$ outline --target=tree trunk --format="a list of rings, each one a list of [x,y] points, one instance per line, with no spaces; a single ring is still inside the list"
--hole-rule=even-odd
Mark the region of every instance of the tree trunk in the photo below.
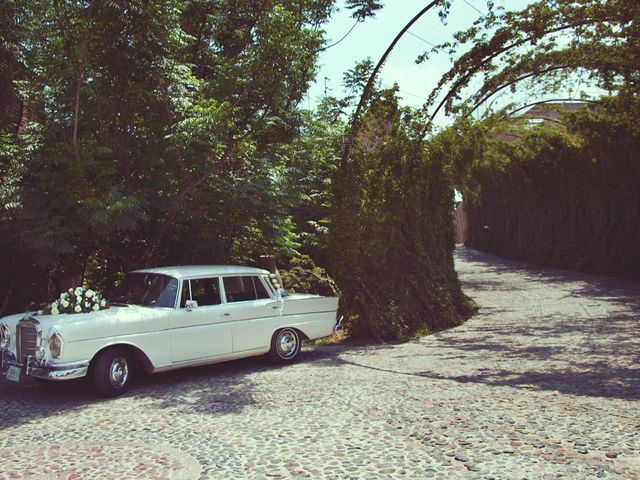
[[[76,74],[75,96],[74,103],[74,114],[72,140],[74,151],[75,163],[81,173],[81,159],[78,142],[79,111],[80,109],[80,97],[82,84],[84,77],[85,63],[86,59],[85,58],[88,47],[89,39],[89,24],[91,20],[91,6],[89,6],[87,10],[87,15],[85,27],[83,33],[82,46],[80,56],[77,67]]]

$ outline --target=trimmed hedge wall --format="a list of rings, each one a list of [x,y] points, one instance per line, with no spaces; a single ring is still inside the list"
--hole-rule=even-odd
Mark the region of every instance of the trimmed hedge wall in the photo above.
[[[565,117],[567,127],[538,127],[524,133],[521,140],[508,143],[489,139],[482,158],[475,161],[466,190],[465,200],[469,221],[468,246],[505,257],[582,271],[640,278],[640,130],[638,123],[640,104],[636,98],[607,99],[598,112],[581,112]]]

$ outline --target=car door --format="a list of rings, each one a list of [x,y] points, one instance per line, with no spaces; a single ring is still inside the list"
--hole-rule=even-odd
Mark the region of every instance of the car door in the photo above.
[[[267,289],[262,280],[258,275],[223,276],[223,283],[226,301],[226,307],[230,314],[233,343],[233,353],[258,349],[269,349],[272,333],[277,327],[280,314],[281,302],[277,301]]]
[[[181,292],[180,307],[172,317],[170,327],[171,333],[172,363],[185,363],[225,355],[232,353],[232,335],[229,311],[222,302],[219,276],[187,280],[183,280]],[[197,306],[187,308],[188,299],[197,302]]]

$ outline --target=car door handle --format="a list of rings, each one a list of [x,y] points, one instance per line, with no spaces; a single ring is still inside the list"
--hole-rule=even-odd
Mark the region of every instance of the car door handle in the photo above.
[[[231,313],[227,312],[222,314],[221,315],[221,316],[225,316],[226,317],[231,316]]]
[[[279,305],[274,305],[269,308],[271,309],[278,309],[280,308]]]

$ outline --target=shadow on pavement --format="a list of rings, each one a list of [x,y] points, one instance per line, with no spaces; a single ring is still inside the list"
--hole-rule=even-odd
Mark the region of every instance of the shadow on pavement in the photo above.
[[[535,371],[517,372],[506,370],[500,370],[470,375],[449,376],[427,371],[418,373],[418,376],[441,380],[450,380],[462,383],[480,383],[491,386],[505,386],[528,389],[552,391],[557,391],[567,394],[583,396],[613,398],[633,400],[640,399],[640,369],[622,368],[612,368],[607,365],[600,368],[593,365],[587,365],[588,370],[572,369],[548,369],[544,371]]]
[[[499,387],[511,387],[520,389],[546,391],[557,391],[564,394],[583,396],[636,400],[640,399],[640,368],[613,368],[605,363],[601,365],[588,363],[572,365],[567,368],[549,368],[522,372],[503,369],[479,368],[471,374],[458,375],[429,370],[417,372],[405,371],[398,369],[384,368],[363,364],[331,354],[326,356],[319,354],[312,360],[320,365],[335,367],[346,365],[399,375],[418,377],[438,381],[451,381],[461,383],[473,383]],[[468,357],[462,356],[444,356],[439,360],[448,361],[464,361]],[[434,388],[433,384],[425,385],[425,388]],[[545,356],[549,353],[543,352]]]
[[[280,367],[269,364],[259,356],[240,360],[149,375],[141,375],[134,379],[130,390],[122,396],[112,399],[98,397],[88,379],[83,379],[61,382],[38,382],[31,379],[24,380],[18,385],[5,380],[0,380],[0,430],[14,426],[43,420],[61,413],[81,412],[94,406],[113,401],[115,412],[119,409],[118,403],[123,399],[134,398],[149,402],[150,408],[170,408],[175,410],[178,414],[182,412],[217,413],[231,413],[240,412],[245,407],[254,403],[251,392],[253,383],[246,378],[247,374]]]

